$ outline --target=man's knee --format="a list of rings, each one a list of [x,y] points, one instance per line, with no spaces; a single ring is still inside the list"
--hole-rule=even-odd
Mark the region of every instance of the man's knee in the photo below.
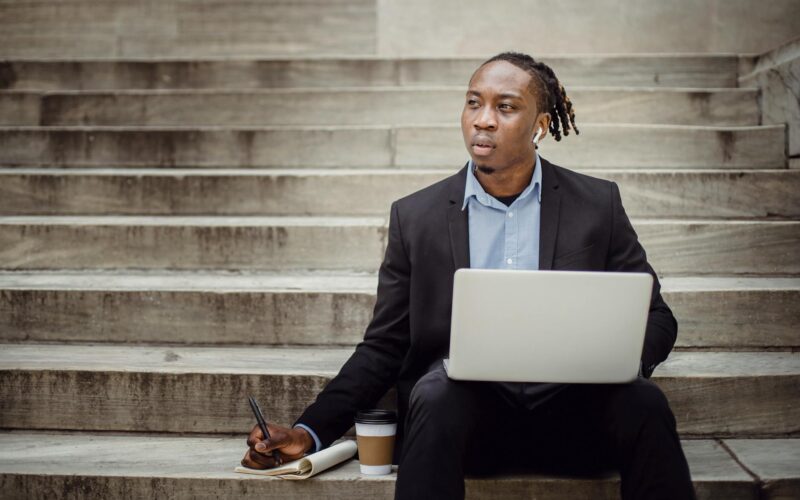
[[[430,446],[432,442],[437,441],[442,449],[461,454],[478,427],[478,423],[481,418],[479,396],[473,384],[450,380],[443,370],[434,370],[421,378],[415,385],[410,394],[408,411],[405,424],[406,430],[409,434],[408,442]],[[422,441],[410,438],[412,433],[418,437],[425,436]]]
[[[445,408],[453,403],[454,396],[453,392],[452,381],[440,370],[435,370],[428,373],[419,379],[411,391],[409,402],[411,411],[417,410],[436,411]]]
[[[653,382],[643,379],[639,379],[631,383],[620,386],[612,402],[614,406],[612,416],[617,422],[613,427],[617,429],[618,438],[627,441],[635,438],[645,428],[675,428],[675,420],[666,397],[661,389]]]
[[[643,415],[650,417],[656,416],[657,417],[671,415],[671,410],[667,399],[662,390],[654,383],[645,379],[638,379],[628,385],[626,399],[629,404],[639,409]]]

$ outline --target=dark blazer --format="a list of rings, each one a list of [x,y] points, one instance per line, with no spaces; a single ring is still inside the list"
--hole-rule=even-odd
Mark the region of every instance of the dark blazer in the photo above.
[[[323,390],[297,421],[312,428],[326,447],[351,427],[356,411],[374,406],[394,383],[397,387],[399,422],[398,437],[402,437],[402,424],[408,405],[409,395],[416,382],[433,364],[448,355],[454,271],[469,266],[468,213],[462,210],[466,178],[466,166],[456,174],[393,203],[391,207],[386,254],[379,271],[377,300],[373,316],[362,341],[334,379]],[[666,358],[677,337],[677,321],[660,295],[660,285],[622,205],[619,190],[615,183],[580,174],[555,165],[542,158],[542,189],[539,269],[544,270],[575,270],[649,272],[655,277],[642,357],[644,375],[649,376],[655,366]]]

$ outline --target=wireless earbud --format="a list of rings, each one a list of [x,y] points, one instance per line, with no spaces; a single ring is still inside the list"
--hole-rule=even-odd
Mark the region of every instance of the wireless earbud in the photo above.
[[[541,128],[542,127],[538,128],[537,132],[534,137],[532,142],[536,145],[538,145],[538,142],[540,137],[542,133],[542,129]]]

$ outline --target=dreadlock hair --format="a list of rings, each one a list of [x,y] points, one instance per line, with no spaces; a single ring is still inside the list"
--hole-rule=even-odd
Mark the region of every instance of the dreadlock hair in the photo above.
[[[569,135],[570,129],[574,129],[575,133],[580,134],[575,124],[575,113],[571,102],[564,87],[559,81],[552,69],[544,63],[535,61],[532,57],[526,54],[515,52],[505,52],[494,56],[484,62],[480,67],[495,61],[506,61],[527,72],[532,76],[532,83],[537,89],[537,106],[541,112],[549,112],[551,116],[549,131],[554,137],[556,141],[561,141],[562,131],[564,136]]]

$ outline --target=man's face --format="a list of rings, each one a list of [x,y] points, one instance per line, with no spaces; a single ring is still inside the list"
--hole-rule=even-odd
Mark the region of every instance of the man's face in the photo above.
[[[532,139],[536,132],[538,112],[535,96],[530,84],[532,76],[525,71],[506,61],[494,61],[479,68],[473,76],[469,85],[462,114],[461,125],[465,144],[474,163],[479,167],[486,167],[499,171],[510,167],[522,165],[527,166],[532,165],[534,150]],[[547,131],[546,126],[541,133],[543,137]]]

